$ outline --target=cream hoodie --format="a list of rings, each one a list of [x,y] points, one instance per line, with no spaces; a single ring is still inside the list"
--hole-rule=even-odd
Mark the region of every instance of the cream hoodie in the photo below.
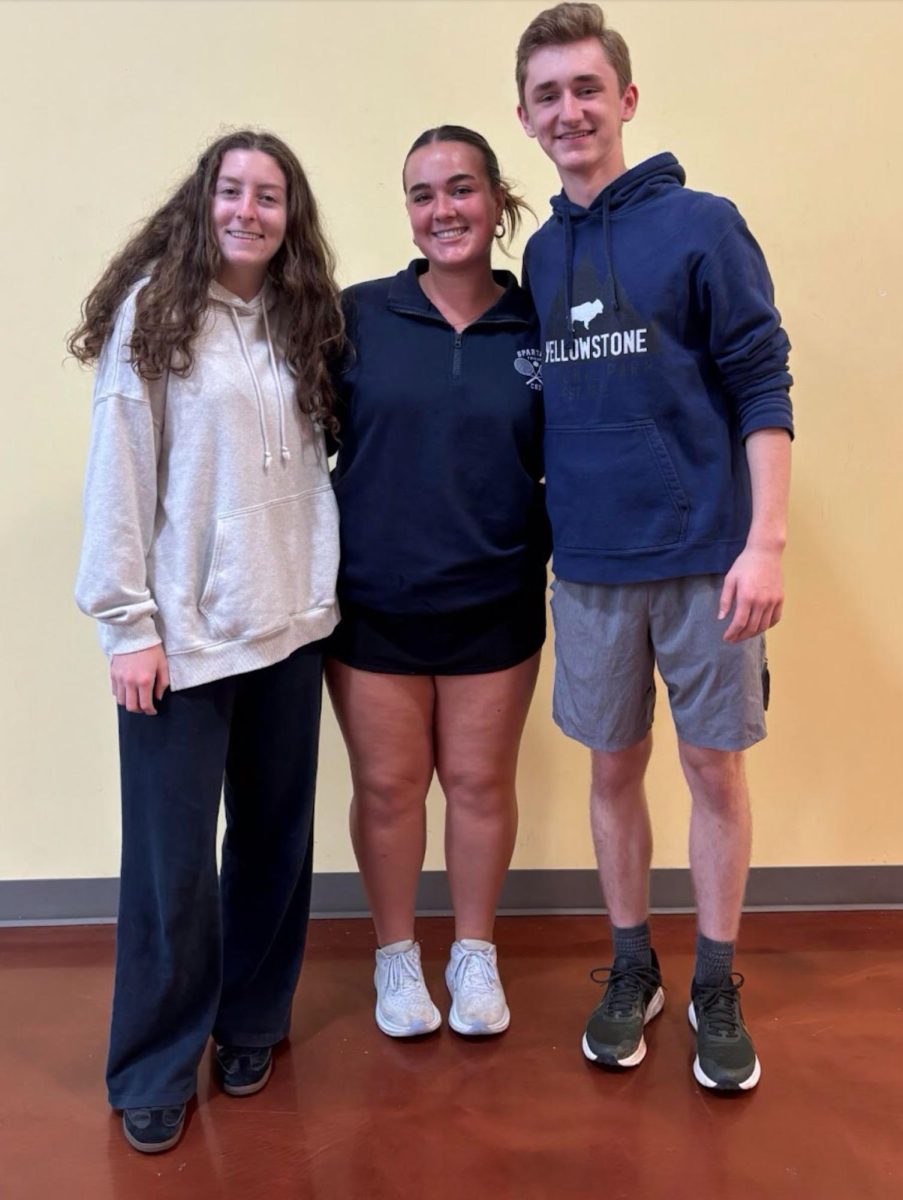
[[[273,664],[308,642],[327,636],[338,622],[335,588],[339,549],[337,508],[330,484],[323,435],[297,405],[292,378],[278,352],[278,311],[267,287],[249,303],[212,283],[206,321],[195,343],[194,367],[186,379],[173,374],[144,382],[130,366],[128,348],[141,281],[122,304],[98,365],[94,394],[92,431],[84,498],[85,530],[76,590],[78,607],[98,620],[101,644],[108,655],[137,651],[163,642],[173,691]]]

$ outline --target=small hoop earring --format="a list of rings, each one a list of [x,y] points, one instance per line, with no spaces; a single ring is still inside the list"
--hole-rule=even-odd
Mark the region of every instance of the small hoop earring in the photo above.
[[[506,233],[506,228],[503,221],[499,220],[496,225],[494,237],[499,240],[504,237]]]

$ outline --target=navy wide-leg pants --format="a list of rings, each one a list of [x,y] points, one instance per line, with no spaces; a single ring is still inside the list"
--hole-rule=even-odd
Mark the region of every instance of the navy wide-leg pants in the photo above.
[[[305,942],[311,887],[313,816],[321,699],[322,660],[319,643],[264,669],[165,695],[155,717],[119,710],[122,799],[122,859],[114,999],[107,1078],[110,1104],[117,1108],[178,1105],[194,1095],[198,1065],[211,1034],[221,1045],[272,1046],[286,1035]],[[216,831],[221,792],[225,798],[226,828],[219,879],[216,864]]]

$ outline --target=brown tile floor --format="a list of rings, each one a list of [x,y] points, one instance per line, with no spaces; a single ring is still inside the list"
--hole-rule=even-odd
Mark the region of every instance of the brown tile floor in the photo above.
[[[684,1013],[694,934],[689,916],[656,917],[653,929],[669,987],[665,1011],[650,1028],[648,1058],[639,1070],[614,1076],[584,1062],[579,1048],[583,1020],[598,996],[586,973],[603,958],[599,917],[505,918],[497,935],[514,1022],[506,1035],[483,1042],[465,1041],[445,1029],[420,1043],[391,1041],[373,1026],[370,983],[372,936],[366,921],[315,921],[296,1008],[295,1031],[265,1092],[244,1100],[228,1099],[211,1084],[206,1060],[185,1137],[173,1153],[145,1158],[128,1149],[105,1103],[102,1080],[113,933],[109,926],[0,930],[0,1195],[5,1200],[211,1197],[278,1200],[538,1200],[572,1194],[607,1200],[782,1200],[899,1200],[903,1195],[903,912],[753,914],[746,919],[741,967],[749,977],[744,1007],[763,1062],[763,1081],[755,1093],[734,1098],[705,1094],[690,1078],[691,1039]],[[448,919],[430,919],[420,925],[427,976],[444,1008],[443,966],[450,934]]]

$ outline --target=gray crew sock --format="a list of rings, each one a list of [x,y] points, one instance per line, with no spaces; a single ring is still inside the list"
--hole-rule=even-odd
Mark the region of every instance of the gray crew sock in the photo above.
[[[722,942],[713,940],[699,933],[696,944],[696,963],[693,981],[702,986],[711,986],[719,983],[732,972],[735,942]]]
[[[612,925],[612,937],[614,958],[625,957],[640,965],[651,966],[651,940],[649,924],[647,921],[633,927],[619,927]]]

